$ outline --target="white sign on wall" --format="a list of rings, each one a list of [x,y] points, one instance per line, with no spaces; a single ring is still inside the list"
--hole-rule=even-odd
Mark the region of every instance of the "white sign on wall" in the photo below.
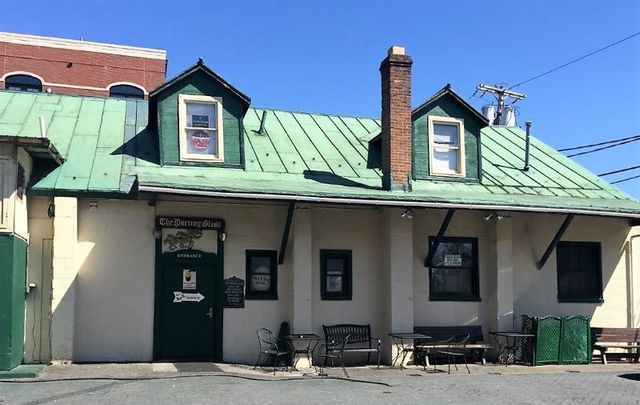
[[[186,293],[174,291],[174,298],[173,302],[175,303],[186,302],[198,302],[202,301],[205,297],[200,293]]]
[[[185,290],[196,290],[197,286],[196,281],[196,275],[197,275],[196,271],[194,271],[190,269],[183,269],[182,289]]]
[[[444,264],[445,266],[458,267],[462,266],[462,255],[460,254],[446,254],[444,258]]]

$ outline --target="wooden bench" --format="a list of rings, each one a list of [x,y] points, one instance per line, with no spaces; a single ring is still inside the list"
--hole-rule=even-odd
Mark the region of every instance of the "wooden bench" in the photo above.
[[[599,350],[601,357],[601,362],[606,365],[608,358],[629,359],[633,359],[637,362],[640,357],[640,328],[608,328],[592,327],[591,330],[593,350]],[[608,349],[627,349],[623,352],[607,352]]]
[[[415,348],[423,352],[427,352],[434,349],[440,349],[448,347],[450,345],[438,343],[452,339],[459,340],[469,335],[468,342],[463,347],[471,353],[479,356],[482,364],[486,365],[486,350],[493,348],[490,344],[484,341],[482,326],[478,325],[462,325],[460,326],[422,326],[414,327],[414,332],[428,336],[432,339],[426,340],[420,340],[416,341]],[[425,357],[426,364],[428,367],[428,357]]]
[[[323,329],[325,338],[325,348],[329,348],[343,342],[348,335],[349,337],[348,341],[344,349],[344,353],[368,353],[367,362],[370,363],[370,356],[373,352],[377,354],[377,366],[380,367],[381,339],[371,337],[371,325],[341,324],[336,325],[323,325]]]

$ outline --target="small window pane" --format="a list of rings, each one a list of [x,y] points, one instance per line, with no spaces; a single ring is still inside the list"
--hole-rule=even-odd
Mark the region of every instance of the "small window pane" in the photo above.
[[[453,293],[472,294],[472,284],[471,269],[454,269],[432,268],[432,292],[441,293]]]
[[[473,238],[445,237],[440,241],[432,258],[430,272],[430,299],[435,300],[479,300],[477,249],[477,240]],[[431,246],[436,238],[430,237],[428,242]]]
[[[248,250],[246,253],[247,269],[246,273],[247,281],[247,286],[246,299],[277,299],[276,251],[260,251]]]
[[[189,154],[208,155],[215,156],[217,153],[217,131],[207,130],[193,130],[189,129],[187,132],[187,151]]]
[[[452,146],[458,146],[458,125],[440,124],[434,123],[434,142],[437,144],[444,144]]]
[[[137,99],[144,99],[144,91],[136,87],[128,85],[118,85],[110,87],[110,97],[120,98]]]
[[[327,276],[327,280],[326,281],[327,283],[326,288],[327,292],[335,293],[339,293],[343,292],[343,277],[341,276]]]
[[[33,92],[42,92],[42,82],[35,77],[27,75],[13,75],[5,78],[5,88],[8,90],[18,91]]]
[[[351,300],[351,251],[343,250],[321,250],[321,295],[322,299],[335,300]]]
[[[556,248],[557,258],[558,296],[561,301],[568,302],[599,302],[602,297],[601,266],[601,252],[599,243],[581,242],[560,242]]]
[[[456,149],[438,148],[434,148],[432,165],[434,173],[456,173],[459,171],[458,166],[458,150]]]
[[[187,103],[186,107],[187,113],[187,127],[204,128],[217,128],[216,117],[216,107],[214,104],[192,103]]]

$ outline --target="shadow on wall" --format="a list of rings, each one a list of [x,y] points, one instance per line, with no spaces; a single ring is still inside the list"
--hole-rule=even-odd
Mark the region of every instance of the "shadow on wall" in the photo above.
[[[628,228],[625,224],[611,224],[613,220],[576,217],[561,240],[570,241],[601,242],[601,265],[603,302],[558,302],[557,250],[554,250],[543,268],[537,271],[534,264],[522,270],[514,282],[521,283],[516,292],[516,305],[514,317],[514,327],[519,328],[522,315],[535,316],[564,316],[581,315],[591,318],[591,326],[613,326],[626,327],[627,312],[626,283],[627,273],[629,246],[626,240]],[[541,215],[524,222],[523,230],[528,236],[527,245],[521,247],[528,250],[525,255],[519,254],[522,258],[528,256],[533,263],[537,262],[550,242],[563,219],[563,216],[555,216],[554,222],[547,222]],[[615,312],[616,319],[610,319],[611,311]],[[625,291],[618,292],[624,283]],[[514,267],[520,265],[514,262]],[[619,276],[622,271],[624,276]]]
[[[335,185],[358,188],[367,189],[378,190],[382,187],[376,187],[357,182],[334,174],[330,172],[324,171],[319,171],[305,170],[303,173],[305,179],[312,180],[324,184]]]
[[[129,140],[125,142],[119,147],[114,150],[110,155],[126,155],[134,158],[143,160],[153,164],[159,164],[158,144],[153,132],[148,129],[150,128],[145,128]]]

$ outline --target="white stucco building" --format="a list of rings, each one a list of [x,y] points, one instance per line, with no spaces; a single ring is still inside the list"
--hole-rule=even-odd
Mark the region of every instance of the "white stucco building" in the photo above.
[[[28,265],[11,265],[15,280],[12,305],[26,309],[22,352],[17,343],[7,352],[27,363],[66,360],[89,362],[175,360],[211,360],[252,363],[257,353],[256,330],[263,327],[276,331],[285,320],[295,333],[322,333],[322,325],[346,323],[370,324],[374,335],[383,339],[384,361],[391,360],[390,332],[409,332],[418,326],[481,325],[484,332],[515,329],[521,315],[586,315],[597,326],[639,327],[638,226],[640,203],[533,137],[516,127],[493,126],[447,85],[418,108],[411,107],[411,58],[394,46],[382,63],[382,117],[375,119],[248,108],[251,100],[200,62],[148,94],[149,101],[0,91],[0,164],[3,182],[1,233],[28,246]],[[230,279],[244,281],[240,296],[224,294]],[[14,291],[32,285],[25,299]],[[13,331],[21,321],[12,317]]]

